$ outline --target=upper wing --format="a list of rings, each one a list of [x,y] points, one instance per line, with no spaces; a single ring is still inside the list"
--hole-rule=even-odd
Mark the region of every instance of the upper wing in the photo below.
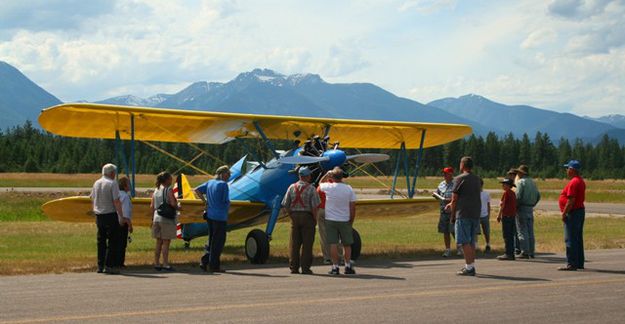
[[[131,116],[134,116],[135,136],[136,140],[174,142],[186,142],[220,144],[239,138],[260,136],[254,123],[260,126],[268,138],[290,140],[308,138],[314,134],[323,134],[328,126],[333,141],[339,141],[344,148],[374,148],[397,149],[403,141],[408,149],[419,148],[422,132],[426,131],[424,147],[437,146],[469,135],[472,131],[468,125],[429,123],[358,120],[262,115],[136,107],[80,103],[70,103],[44,109],[39,117],[39,123],[46,130],[59,135],[73,137],[113,139],[117,130],[123,140],[131,137]]]

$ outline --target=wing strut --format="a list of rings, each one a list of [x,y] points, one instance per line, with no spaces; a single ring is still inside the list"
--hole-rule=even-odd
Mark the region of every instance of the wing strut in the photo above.
[[[426,129],[422,129],[421,132],[420,145],[418,150],[414,173],[411,180],[411,176],[409,166],[409,155],[406,149],[405,142],[401,142],[399,153],[398,151],[397,158],[394,173],[391,194],[390,196],[392,199],[396,191],[396,187],[397,179],[399,175],[401,160],[403,160],[403,170],[406,176],[407,189],[408,197],[413,198],[416,193],[416,184],[424,152],[424,144],[426,133]]]
[[[136,196],[136,183],[135,181],[136,171],[135,146],[135,121],[134,114],[130,114],[131,130],[131,170],[131,196],[134,197]]]
[[[268,147],[272,154],[273,154],[274,158],[279,159],[279,155],[275,149],[273,145],[264,132],[262,128],[258,122],[254,120],[253,124],[261,137],[262,137],[264,141],[266,146]]]

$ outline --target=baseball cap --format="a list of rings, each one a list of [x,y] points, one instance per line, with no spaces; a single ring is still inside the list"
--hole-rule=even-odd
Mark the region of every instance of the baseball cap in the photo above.
[[[442,169],[442,173],[449,173],[453,174],[454,173],[454,169],[451,167],[446,167]]]
[[[301,176],[310,176],[312,174],[311,170],[307,167],[300,167],[298,173]]]
[[[500,183],[509,185],[513,187],[516,187],[514,183],[514,180],[507,178],[504,179],[498,182],[500,182]]]
[[[563,166],[566,168],[571,168],[579,171],[580,169],[581,171],[581,163],[577,160],[570,160]]]

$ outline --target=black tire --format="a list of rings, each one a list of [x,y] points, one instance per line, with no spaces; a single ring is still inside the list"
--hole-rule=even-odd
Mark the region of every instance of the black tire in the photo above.
[[[269,254],[270,250],[270,246],[269,241],[267,234],[263,231],[258,229],[254,229],[248,233],[245,242],[245,252],[248,259],[252,264],[263,264],[267,261]]]
[[[352,247],[351,258],[353,260],[358,260],[358,257],[359,259],[361,253],[362,243],[360,235],[356,229],[353,229],[353,243],[351,247]]]

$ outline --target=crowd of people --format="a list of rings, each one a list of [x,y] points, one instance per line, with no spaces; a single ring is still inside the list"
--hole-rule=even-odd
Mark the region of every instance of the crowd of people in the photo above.
[[[476,272],[474,263],[476,254],[478,235],[483,234],[485,241],[484,253],[490,253],[490,224],[491,202],[489,193],[483,190],[484,181],[472,173],[473,163],[472,157],[463,157],[460,162],[460,174],[454,178],[454,168],[446,167],[442,171],[444,177],[433,196],[440,200],[440,216],[438,226],[438,232],[443,234],[445,247],[442,257],[449,257],[451,253],[451,237],[455,237],[458,254],[464,256],[465,264],[457,273],[458,275],[475,276]],[[535,259],[534,208],[541,199],[540,192],[529,174],[529,167],[521,164],[518,168],[509,170],[505,178],[500,181],[503,190],[496,222],[501,223],[505,250],[504,254],[497,256],[498,260],[507,261],[519,259]],[[583,228],[585,217],[585,184],[581,174],[581,163],[575,159],[564,165],[569,181],[559,196],[559,205],[563,222],[567,261],[566,265],[557,269],[563,271],[575,271],[584,267]]]
[[[299,180],[289,187],[282,201],[282,206],[291,221],[289,249],[289,266],[291,273],[312,274],[314,233],[318,226],[324,263],[332,266],[328,274],[340,275],[339,263],[344,262],[344,274],[355,274],[354,264],[351,260],[351,246],[353,242],[353,225],[356,215],[356,196],[351,186],[343,182],[346,173],[338,166],[324,174],[315,189],[311,170],[304,166],[298,168]],[[483,235],[485,240],[484,253],[491,252],[490,220],[491,210],[490,194],[484,190],[484,181],[473,173],[474,161],[466,155],[460,161],[460,174],[454,177],[454,169],[446,166],[442,171],[444,179],[439,185],[434,195],[440,202],[439,232],[443,234],[445,247],[443,257],[451,257],[451,239],[455,239],[457,254],[464,256],[465,264],[456,274],[466,276],[474,276],[478,235]],[[116,182],[117,170],[114,164],[105,164],[102,169],[102,177],[94,183],[91,196],[97,227],[98,273],[118,274],[124,265],[126,245],[133,230],[129,179],[121,176]],[[528,166],[523,165],[510,170],[500,182],[503,191],[496,222],[501,223],[505,250],[497,259],[501,260],[530,259],[535,257],[534,208],[541,198],[539,190],[530,175]],[[230,205],[228,181],[230,174],[229,166],[221,166],[216,171],[215,178],[195,188],[195,193],[206,203],[205,218],[208,225],[208,239],[204,255],[200,258],[200,269],[209,272],[226,272],[219,263],[225,243],[228,215]],[[559,197],[559,205],[564,228],[567,264],[558,270],[575,271],[584,267],[583,229],[585,217],[585,184],[581,174],[581,162],[572,159],[565,166],[569,181]],[[166,172],[158,174],[150,206],[153,217],[151,231],[155,241],[154,268],[158,271],[175,271],[169,262],[169,247],[172,239],[176,239],[176,227],[180,206],[172,189],[172,175]]]

